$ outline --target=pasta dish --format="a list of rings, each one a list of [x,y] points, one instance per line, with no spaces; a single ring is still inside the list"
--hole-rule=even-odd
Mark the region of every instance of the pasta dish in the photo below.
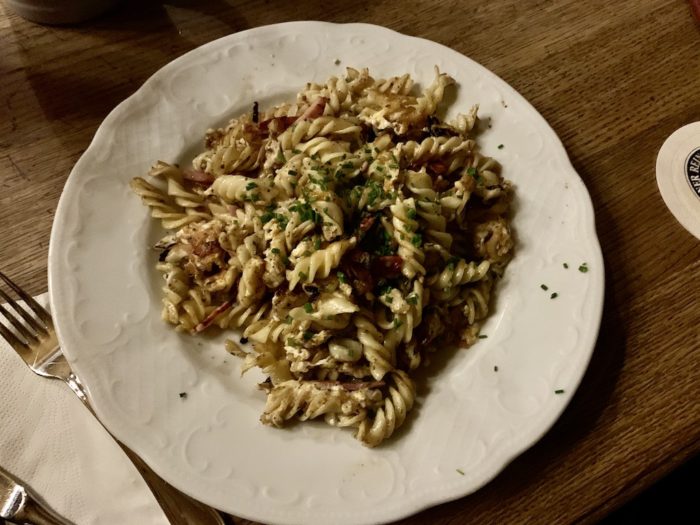
[[[509,221],[513,187],[501,176],[498,162],[480,153],[477,144],[477,106],[446,123],[441,117],[446,92],[455,80],[438,70],[431,84],[419,91],[409,75],[374,80],[367,69],[348,68],[344,76],[332,77],[325,84],[307,83],[293,101],[264,110],[254,103],[251,111],[231,120],[224,128],[207,130],[204,151],[186,168],[160,161],[149,171],[149,180],[134,177],[131,186],[168,233],[156,245],[160,252],[157,268],[164,277],[162,318],[180,330],[194,335],[212,328],[237,331],[242,337],[228,339],[227,350],[243,359],[243,370],[259,367],[267,378],[259,387],[267,394],[261,422],[279,427],[292,420],[324,419],[330,425],[353,428],[356,439],[372,447],[393,435],[415,403],[415,371],[432,353],[453,345],[468,346],[477,341],[481,321],[487,316],[493,287],[512,256],[513,244]]]

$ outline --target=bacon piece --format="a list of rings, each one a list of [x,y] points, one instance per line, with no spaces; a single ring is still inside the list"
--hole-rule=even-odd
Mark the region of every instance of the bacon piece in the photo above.
[[[371,267],[373,275],[375,275],[381,278],[396,278],[400,276],[402,271],[403,263],[402,257],[397,255],[389,255],[387,256],[380,256],[374,259]]]
[[[200,170],[190,169],[183,169],[183,178],[190,181],[207,186],[211,185],[215,180],[214,176],[210,174]]]
[[[265,133],[269,132],[271,126],[277,133],[281,133],[297,121],[297,117],[281,116],[283,117],[274,117],[263,121],[259,123],[259,128],[261,132]]]
[[[230,308],[233,304],[234,300],[229,300],[224,303],[218,307],[214,310],[208,315],[195,327],[194,332],[197,333],[201,332],[210,326],[217,317]]]
[[[313,104],[307,108],[303,114],[296,121],[306,120],[310,120],[322,116],[326,105],[329,100],[324,97],[320,97],[315,100]]]
[[[371,255],[367,252],[359,249],[355,249],[348,253],[343,263],[343,268],[350,278],[352,287],[359,293],[364,294],[371,291],[375,286],[374,278],[370,270],[371,266]]]
[[[428,164],[428,168],[434,173],[437,175],[442,175],[446,173],[448,168],[448,166],[442,162],[438,161],[433,161]]]

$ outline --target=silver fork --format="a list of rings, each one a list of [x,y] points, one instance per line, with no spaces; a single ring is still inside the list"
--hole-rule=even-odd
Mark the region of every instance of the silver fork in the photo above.
[[[0,287],[0,312],[7,320],[16,332],[0,323],[0,334],[20,356],[33,372],[44,377],[61,380],[67,384],[94,416],[95,414],[89,402],[86,390],[71,369],[60,348],[50,314],[35,300],[0,271],[0,279],[6,283],[29,308],[24,308]],[[117,440],[121,447],[139,471],[156,497],[171,524],[226,525],[219,512],[177,490],[159,477],[132,451]],[[6,303],[9,307],[2,306],[2,302]]]

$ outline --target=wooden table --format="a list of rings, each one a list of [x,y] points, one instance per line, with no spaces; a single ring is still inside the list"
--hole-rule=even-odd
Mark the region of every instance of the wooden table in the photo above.
[[[543,440],[511,464],[497,479],[474,495],[426,511],[401,523],[563,523],[596,521],[700,451],[700,345],[696,299],[700,294],[700,243],[677,223],[663,204],[655,183],[655,158],[663,140],[681,125],[700,120],[700,27],[693,22],[687,5],[677,0],[575,1],[383,1],[325,2],[314,0],[236,1],[230,6],[223,2],[125,2],[109,15],[76,27],[43,27],[27,22],[0,6],[0,268],[35,293],[47,291],[46,262],[51,223],[65,179],[107,113],[163,65],[195,47],[222,36],[256,26],[303,18],[342,22],[364,22],[384,25],[404,33],[437,41],[464,53],[498,74],[534,104],[561,137],[594,202],[598,229],[606,263],[606,300],[599,340],[588,372],[565,414]]]

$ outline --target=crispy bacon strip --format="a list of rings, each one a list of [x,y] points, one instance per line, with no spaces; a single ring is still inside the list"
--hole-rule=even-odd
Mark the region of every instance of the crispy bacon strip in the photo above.
[[[210,326],[217,317],[230,308],[233,304],[234,300],[229,300],[224,303],[218,307],[207,316],[195,327],[194,332],[197,333],[201,332]]]

